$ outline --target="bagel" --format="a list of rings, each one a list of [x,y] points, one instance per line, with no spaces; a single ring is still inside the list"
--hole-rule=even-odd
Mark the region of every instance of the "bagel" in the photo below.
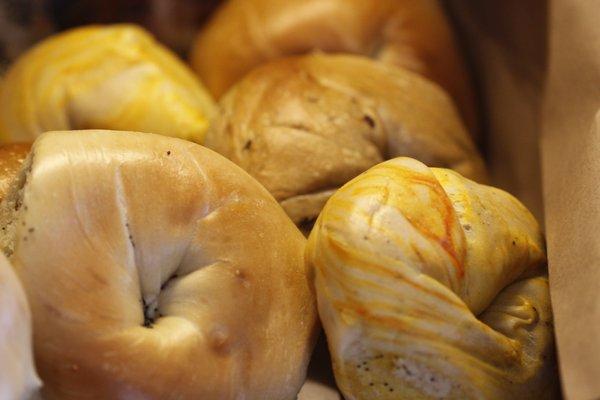
[[[31,320],[31,315],[24,292],[10,265],[4,256],[0,254],[0,399],[11,400],[28,399],[41,386],[35,370],[33,362]]]
[[[416,158],[431,165],[452,168],[473,179],[485,181],[486,173],[482,160],[463,126],[451,100],[438,86],[416,74],[359,56],[321,54],[280,59],[261,65],[235,85],[219,103],[219,112],[206,137],[204,144],[232,160],[263,184],[282,205],[294,222],[308,229],[325,202],[335,190],[352,178],[383,160],[402,155]]]
[[[302,384],[318,328],[315,300],[310,288],[304,261],[305,239],[272,197],[256,181],[223,157],[194,143],[155,134],[97,131],[48,132],[36,140],[18,178],[0,207],[0,223],[3,228],[2,247],[9,256],[29,298],[33,316],[35,356],[46,399],[117,399],[121,398],[168,399],[294,399]]]
[[[17,176],[21,166],[31,147],[31,144],[27,143],[12,143],[10,144],[0,144],[0,202],[2,200],[8,191],[11,183]]]
[[[431,0],[230,0],[224,2],[198,35],[192,46],[191,55],[191,65],[217,99],[237,81],[256,66],[271,59],[319,50],[334,53],[350,53],[363,55],[414,71],[434,81],[447,90],[457,104],[471,134],[477,134],[478,126],[475,102],[470,80],[450,26],[438,1]]]
[[[0,87],[0,141],[32,141],[41,133],[52,130],[91,129],[133,130],[156,133],[201,142],[214,111],[213,100],[190,70],[173,54],[140,28],[133,25],[108,25],[77,28],[52,36],[25,53],[10,67]]]
[[[321,213],[309,238],[306,260],[314,270],[319,313],[327,336],[336,380],[346,399],[549,399],[557,396],[557,379],[553,357],[553,329],[542,233],[534,218],[518,200],[501,190],[475,183],[450,170],[430,168],[412,158],[398,158],[377,165],[347,184],[333,195]]]

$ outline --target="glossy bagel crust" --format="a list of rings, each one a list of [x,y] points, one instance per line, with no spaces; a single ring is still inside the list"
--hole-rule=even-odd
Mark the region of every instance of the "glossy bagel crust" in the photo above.
[[[44,395],[50,399],[115,399],[119,398],[170,399],[294,399],[304,380],[317,326],[315,299],[309,285],[304,259],[305,239],[269,193],[243,171],[216,153],[188,141],[144,133],[101,131],[48,132],[36,140],[19,179],[0,207],[4,246],[27,293],[32,308],[36,362],[44,384]]]
[[[349,180],[370,167],[386,159],[398,156],[410,156],[434,166],[453,168],[468,177],[480,181],[487,179],[485,167],[472,141],[467,134],[451,100],[438,86],[416,74],[359,56],[322,54],[294,57],[273,61],[255,69],[233,87],[219,103],[219,112],[205,139],[205,145],[226,156],[244,169],[265,186],[282,205],[296,224],[315,218],[331,193]]]
[[[307,260],[314,269],[319,312],[327,336],[337,383],[347,400],[370,399],[542,399],[559,398],[554,357],[552,319],[543,238],[538,224],[526,208],[506,192],[468,180],[453,171],[428,167],[412,158],[398,158],[377,165],[348,183],[333,195],[324,208],[309,238]]]
[[[476,135],[478,130],[475,102],[470,80],[451,28],[438,0],[230,0],[223,3],[199,34],[192,48],[191,59],[192,66],[215,97],[219,98],[236,82],[255,67],[269,60],[286,56],[301,54],[317,50],[332,53],[352,53],[369,57],[414,71],[437,83],[447,91],[456,102],[470,132]]]
[[[109,129],[151,132],[200,142],[214,113],[214,102],[196,77],[178,58],[139,26],[125,25],[87,26],[56,34],[41,42],[17,59],[0,82],[0,140],[4,142],[32,141],[41,133],[52,130],[87,129]]]

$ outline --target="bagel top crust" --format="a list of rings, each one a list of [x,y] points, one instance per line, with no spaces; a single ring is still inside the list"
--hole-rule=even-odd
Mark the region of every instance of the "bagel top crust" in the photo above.
[[[313,54],[271,61],[253,70],[234,86],[219,102],[219,112],[205,138],[205,145],[232,160],[263,184],[280,203],[296,223],[316,217],[331,192],[362,172],[385,159],[401,156],[412,157],[433,166],[451,168],[471,179],[486,181],[486,169],[474,144],[466,132],[451,100],[439,86],[415,73],[356,55]]]
[[[201,30],[192,46],[191,57],[192,66],[215,97],[219,98],[236,82],[255,67],[267,61],[286,56],[303,54],[315,51],[331,53],[348,53],[366,56],[413,71],[435,82],[445,89],[455,101],[470,133],[477,137],[479,129],[476,103],[471,81],[451,27],[438,0],[228,0],[222,4],[215,14]]]
[[[0,82],[0,142],[31,141],[44,132],[53,130],[106,129],[151,132],[201,142],[214,112],[214,101],[189,68],[170,51],[159,43],[145,29],[129,24],[93,25],[76,28],[50,36],[19,57]]]

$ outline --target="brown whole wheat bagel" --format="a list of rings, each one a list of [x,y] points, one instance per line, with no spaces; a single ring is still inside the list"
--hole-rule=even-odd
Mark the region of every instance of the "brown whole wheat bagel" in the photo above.
[[[205,145],[229,158],[261,182],[282,205],[295,223],[309,226],[333,191],[355,176],[381,161],[398,156],[410,156],[433,166],[451,168],[476,181],[486,180],[485,167],[450,98],[437,85],[415,73],[360,56],[314,54],[275,60],[257,67],[234,86],[220,101],[218,116],[207,133]]]
[[[192,47],[191,60],[192,66],[212,93],[218,98],[231,86],[253,68],[263,62],[284,56],[303,54],[315,50],[333,53],[350,53],[363,55],[417,72],[442,86],[456,102],[471,134],[477,134],[477,120],[475,102],[470,80],[450,26],[438,0],[230,0],[224,2],[198,35]]]

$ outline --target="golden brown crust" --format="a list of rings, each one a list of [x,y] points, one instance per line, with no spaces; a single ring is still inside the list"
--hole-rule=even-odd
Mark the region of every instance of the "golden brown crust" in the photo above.
[[[360,54],[412,70],[436,82],[449,92],[457,103],[471,134],[477,135],[477,119],[475,102],[470,80],[450,26],[437,0],[230,0],[224,3],[199,34],[192,48],[191,61],[194,68],[210,90],[217,98],[224,94],[233,84],[256,66],[271,59],[319,50],[327,52]]]
[[[12,261],[30,299],[34,319],[36,360],[45,385],[45,395],[51,399],[111,399],[131,397],[150,399],[294,399],[303,381],[316,333],[316,308],[305,271],[304,256],[305,239],[270,195],[248,175],[218,154],[193,143],[167,137],[140,133],[99,131],[45,133],[33,145],[31,169],[27,176],[14,226],[14,251]]]
[[[9,188],[11,183],[17,175],[20,169],[22,164],[30,150],[32,144],[26,143],[12,143],[10,144],[6,144],[0,145],[0,202],[3,200]]]
[[[473,143],[468,136],[450,99],[438,86],[416,74],[359,56],[321,54],[294,57],[272,61],[255,69],[233,87],[220,103],[219,114],[206,136],[205,145],[228,157],[264,185],[284,207],[296,223],[316,217],[328,195],[353,177],[385,159],[401,155],[414,157],[431,165],[452,168],[475,180],[485,180],[485,167]]]

